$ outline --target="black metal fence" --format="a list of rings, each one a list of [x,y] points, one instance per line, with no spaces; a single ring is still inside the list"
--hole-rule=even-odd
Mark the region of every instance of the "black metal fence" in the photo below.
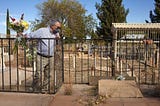
[[[159,84],[160,78],[160,60],[159,58],[160,42],[146,39],[138,39],[140,40],[130,39],[116,40],[117,46],[115,50],[111,45],[111,43],[107,43],[105,42],[101,39],[96,39],[94,40],[81,40],[81,42],[77,41],[79,40],[74,40],[74,43],[68,44],[64,44],[64,82],[69,83],[91,83],[93,77],[100,78],[115,78],[121,75],[127,79],[128,78],[134,77],[139,84]],[[146,41],[150,42],[152,43],[146,43]],[[116,55],[115,57],[115,53],[116,51]]]
[[[41,93],[47,93],[52,94],[50,93],[55,93],[62,84],[63,77],[62,73],[63,68],[62,59],[62,45],[60,39],[59,41],[54,39],[43,39],[46,42],[42,42],[42,39],[23,39],[22,37],[19,41],[19,39],[9,38],[0,38],[0,91],[7,92],[20,92]],[[48,54],[51,51],[50,46],[54,46],[54,51],[53,56],[45,56],[41,54],[37,54],[37,49],[35,48],[39,47],[39,51],[44,51],[42,47],[43,46],[47,46],[44,48],[48,48],[47,50]]]
[[[158,40],[147,39],[145,38],[139,39],[135,39],[123,38],[125,39],[117,40],[117,39],[113,41],[117,45],[115,46],[111,45],[110,39],[106,42],[105,43],[103,39],[81,40],[74,39],[72,43],[70,43],[64,44],[64,83],[87,84],[93,85],[97,85],[99,79],[115,79],[119,80],[123,79],[128,80],[135,80],[136,82],[139,86],[142,92],[145,96],[159,96],[160,76],[160,41]]]
[[[92,83],[96,80],[103,78],[117,78],[122,75],[126,79],[134,78],[138,84],[158,85],[160,81],[160,58],[159,60],[160,54],[160,40],[138,39],[132,39],[124,38],[120,40],[115,40],[112,42],[116,42],[116,46],[112,46],[110,41],[106,42],[108,40],[98,39],[80,39],[82,40],[74,39],[70,40],[69,43],[66,39],[60,40],[55,40],[54,47],[54,53],[53,68],[48,67],[49,71],[53,77],[48,76],[49,82],[48,80],[49,85],[47,89],[47,93],[55,93],[62,84],[63,83],[77,83],[84,84]],[[0,91],[7,92],[24,92],[43,93],[43,87],[44,83],[43,81],[44,77],[44,73],[41,68],[40,74],[39,89],[34,89],[33,85],[34,87],[36,80],[35,74],[36,76],[37,67],[43,65],[43,55],[40,60],[42,63],[38,64],[38,57],[36,48],[40,39],[33,39],[27,40],[27,44],[29,48],[29,51],[19,46],[16,52],[13,52],[14,44],[15,40],[11,38],[0,38],[0,83]],[[50,58],[48,58],[48,62],[51,62]],[[50,41],[52,39],[45,39]]]

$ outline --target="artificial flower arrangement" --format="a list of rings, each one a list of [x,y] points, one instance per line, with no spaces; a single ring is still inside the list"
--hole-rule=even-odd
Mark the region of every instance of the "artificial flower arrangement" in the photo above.
[[[11,22],[9,24],[10,29],[11,29],[17,32],[18,33],[22,33],[26,30],[28,30],[29,26],[28,21],[27,23],[24,19],[23,21],[24,14],[22,14],[20,20],[18,20],[10,16]]]
[[[24,19],[23,21],[24,15],[23,13],[18,21],[17,19],[16,19],[10,16],[11,21],[9,23],[9,28],[17,33],[15,41],[15,45],[13,49],[15,53],[17,50],[19,45],[23,47],[21,48],[27,49],[27,43],[25,37],[23,33],[24,31],[28,30],[29,26],[28,21],[27,23]]]
[[[11,20],[9,23],[9,28],[14,31],[15,31],[17,35],[16,34],[15,44],[13,50],[15,52],[17,51],[19,46],[20,46],[24,49],[26,50],[26,56],[30,59],[28,60],[32,59],[33,54],[32,56],[32,49],[31,51],[28,45],[28,42],[25,35],[24,34],[23,35],[24,31],[28,30],[29,26],[28,21],[27,23],[24,19],[24,14],[22,14],[19,20],[16,19],[10,16],[10,20]],[[33,51],[35,51],[34,49]]]

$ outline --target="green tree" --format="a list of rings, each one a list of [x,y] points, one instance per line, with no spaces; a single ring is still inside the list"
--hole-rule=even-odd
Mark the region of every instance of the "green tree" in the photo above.
[[[7,9],[6,22],[6,37],[10,37],[10,33],[9,24],[9,9]]]
[[[125,10],[124,6],[122,4],[122,0],[101,0],[101,4],[96,3],[96,5],[95,5],[98,12],[97,11],[97,16],[99,20],[100,20],[99,25],[97,28],[97,32],[98,36],[102,37],[105,41],[106,43],[110,42],[112,47],[112,52],[110,58],[111,56],[112,62],[112,76],[116,75],[115,74],[115,60],[114,56],[115,54],[114,50],[116,50],[113,48],[117,48],[115,46],[115,42],[114,38],[115,39],[113,35],[111,30],[112,24],[113,23],[125,23],[126,21],[126,16],[128,15],[129,11],[129,9]]]
[[[100,20],[99,25],[97,28],[97,34],[101,37],[106,40],[108,39],[113,40],[113,36],[111,30],[112,23],[125,23],[126,21],[126,17],[128,14],[129,13],[129,9],[125,10],[124,6],[122,4],[122,0],[101,0],[101,5],[100,3],[96,3],[96,5],[95,5],[98,12],[96,13],[99,20]]]
[[[155,2],[155,7],[154,11],[150,11],[150,17],[151,23],[160,23],[160,0],[154,0]]]
[[[86,16],[86,11],[83,7],[78,1],[74,0],[49,0],[45,2],[44,2],[41,4],[37,5],[38,10],[41,17],[40,19],[37,19],[33,22],[32,23],[33,26],[32,29],[35,30],[41,27],[46,26],[48,21],[51,19],[57,19],[61,21],[62,23],[62,27],[64,36],[67,37],[73,38],[74,37],[80,38],[84,38],[87,36],[85,35],[90,35],[90,31],[92,31],[93,27],[96,27],[93,25],[91,25],[92,27],[87,27],[87,24],[94,24],[92,23],[93,18],[90,15]],[[91,29],[88,29],[89,28]]]
[[[91,39],[97,38],[97,34],[95,32],[96,29],[95,29],[97,25],[97,22],[96,21],[90,13],[89,15],[84,17],[85,29],[85,35],[88,35],[86,36],[93,38]]]
[[[160,23],[160,0],[154,0],[155,4],[154,2],[155,7],[154,11],[150,11],[149,15],[150,19],[150,21],[146,20],[145,19],[146,23]],[[153,40],[157,40],[160,39],[160,35],[159,37],[160,33],[159,32],[155,33],[154,32],[150,32],[151,35],[156,35],[154,36],[148,36],[146,37]],[[158,36],[157,37],[157,35],[158,35]],[[156,36],[156,37],[155,38],[155,36]],[[157,44],[157,46],[158,46],[158,45]]]

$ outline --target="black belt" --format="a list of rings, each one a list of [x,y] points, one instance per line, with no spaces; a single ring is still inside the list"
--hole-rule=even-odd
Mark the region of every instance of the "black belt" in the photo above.
[[[48,56],[43,54],[37,53],[39,55],[43,57],[47,58],[54,57],[52,56]]]

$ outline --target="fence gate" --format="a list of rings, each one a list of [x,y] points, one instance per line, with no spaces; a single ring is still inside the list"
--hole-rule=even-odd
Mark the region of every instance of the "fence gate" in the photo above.
[[[39,56],[38,55],[37,52],[36,48],[37,44],[40,44],[36,41],[39,41],[43,39],[43,38],[39,39],[29,39],[27,43],[29,45],[29,49],[23,48],[19,45],[17,50],[13,52],[15,38],[0,38],[0,91],[5,92],[19,92],[38,93],[45,93],[52,94],[57,92],[58,88],[60,88],[63,82],[63,61],[62,42],[54,39],[46,39],[44,38],[46,41],[48,41],[48,45],[50,45],[50,41],[55,41],[55,45],[54,43],[55,48],[54,57],[49,57]],[[47,74],[45,74],[46,75],[48,76],[47,87],[45,90],[43,89],[45,85],[44,80],[44,72],[42,69],[44,67],[41,67],[45,60],[49,62],[53,62],[53,68],[49,68],[52,66],[46,66],[49,70]],[[37,80],[37,66],[40,66],[39,79],[40,80]],[[39,81],[39,85],[35,90],[34,88],[36,81]],[[38,61],[41,61],[38,65],[37,62]],[[39,57],[41,58],[38,60],[38,58]]]

